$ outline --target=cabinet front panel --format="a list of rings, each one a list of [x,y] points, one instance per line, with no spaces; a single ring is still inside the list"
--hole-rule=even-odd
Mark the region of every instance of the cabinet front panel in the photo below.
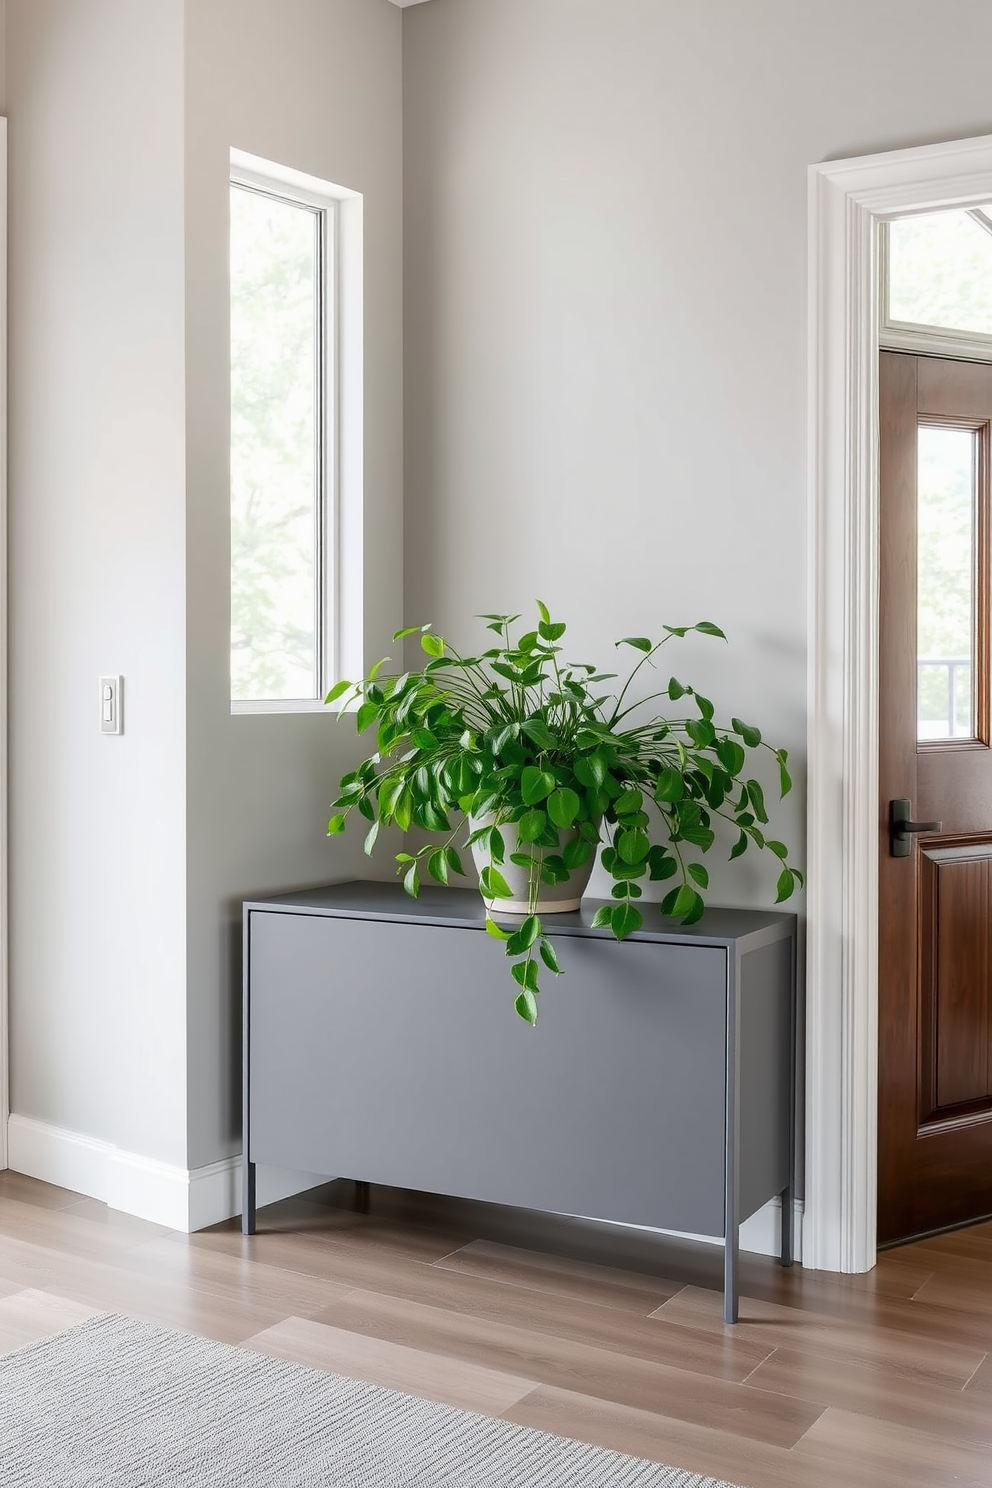
[[[257,1162],[533,1208],[722,1235],[726,1042],[725,951],[563,936],[555,942],[565,975],[559,981],[545,971],[538,1028],[527,1027],[513,1010],[513,985],[501,946],[478,931],[253,910],[251,917],[250,1157]]]

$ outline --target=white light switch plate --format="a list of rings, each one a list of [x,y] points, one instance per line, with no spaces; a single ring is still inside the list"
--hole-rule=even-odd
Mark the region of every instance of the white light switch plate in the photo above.
[[[123,733],[123,676],[101,676],[99,680],[100,702],[100,730],[101,734],[118,735]]]

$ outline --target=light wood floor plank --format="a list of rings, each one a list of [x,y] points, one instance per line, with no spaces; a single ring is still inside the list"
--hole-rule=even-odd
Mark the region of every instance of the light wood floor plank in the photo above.
[[[742,1299],[739,1323],[731,1328],[713,1308],[711,1294],[687,1286],[663,1305],[651,1316],[726,1335],[733,1334],[770,1350],[778,1348],[818,1358],[873,1366],[885,1371],[892,1379],[959,1390],[965,1387],[982,1364],[987,1350],[974,1344],[946,1343],[935,1337],[916,1337],[906,1332],[866,1326],[846,1318],[828,1319],[796,1308],[751,1298]]]
[[[992,1455],[989,1450],[877,1420],[870,1415],[827,1409],[792,1453],[796,1462],[818,1462],[834,1471],[836,1484],[844,1484],[850,1463],[861,1463],[863,1470],[876,1473],[875,1481],[886,1488],[982,1488],[992,1488]]]
[[[36,1289],[25,1289],[0,1299],[0,1353],[4,1353],[76,1326],[94,1316],[100,1311]]]
[[[739,1485],[743,1488],[899,1488],[894,1480],[882,1486],[875,1477],[861,1474],[855,1461],[841,1480],[834,1469],[812,1459],[797,1463],[794,1451],[740,1438],[731,1431],[716,1430],[576,1392],[541,1386],[502,1414],[507,1420]]]
[[[497,1242],[474,1240],[434,1263],[436,1267],[532,1290],[547,1292],[592,1304],[622,1309],[643,1316],[653,1311],[680,1289],[679,1284],[645,1274],[533,1251]]]
[[[534,1381],[308,1320],[293,1317],[248,1339],[245,1345],[256,1351],[462,1408],[496,1416],[534,1389]]]
[[[912,1380],[883,1367],[781,1348],[753,1372],[746,1384],[765,1391],[772,1391],[856,1414],[868,1416],[889,1428],[917,1429],[935,1437],[992,1448],[992,1414],[984,1397],[936,1388],[930,1383]]]
[[[319,1319],[346,1330],[390,1340],[417,1349],[490,1367],[563,1388],[652,1409],[677,1418],[727,1429],[729,1422],[741,1436],[790,1446],[804,1433],[821,1409],[807,1403],[621,1353],[577,1343],[527,1329],[481,1321],[473,1317],[358,1290],[320,1315]]]

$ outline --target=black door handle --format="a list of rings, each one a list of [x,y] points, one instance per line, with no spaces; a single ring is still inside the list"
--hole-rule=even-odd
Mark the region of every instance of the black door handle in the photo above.
[[[911,820],[912,804],[908,797],[890,800],[890,852],[893,857],[908,857],[911,852],[911,838],[913,834],[939,832],[943,829],[941,821],[915,822]]]

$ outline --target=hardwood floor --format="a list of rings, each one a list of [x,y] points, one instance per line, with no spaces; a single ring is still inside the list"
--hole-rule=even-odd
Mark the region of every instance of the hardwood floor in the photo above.
[[[722,1324],[720,1251],[595,1224],[373,1187],[367,1212],[356,1209],[354,1186],[342,1181],[259,1212],[259,1234],[245,1241],[235,1221],[188,1237],[111,1211],[95,1201],[8,1172],[0,1173],[0,1352],[13,1349],[105,1310],[113,1310],[714,1476],[751,1488],[992,1488],[992,1223],[885,1252],[868,1276],[841,1277],[781,1268],[763,1257],[743,1257],[741,1321],[734,1329]]]

